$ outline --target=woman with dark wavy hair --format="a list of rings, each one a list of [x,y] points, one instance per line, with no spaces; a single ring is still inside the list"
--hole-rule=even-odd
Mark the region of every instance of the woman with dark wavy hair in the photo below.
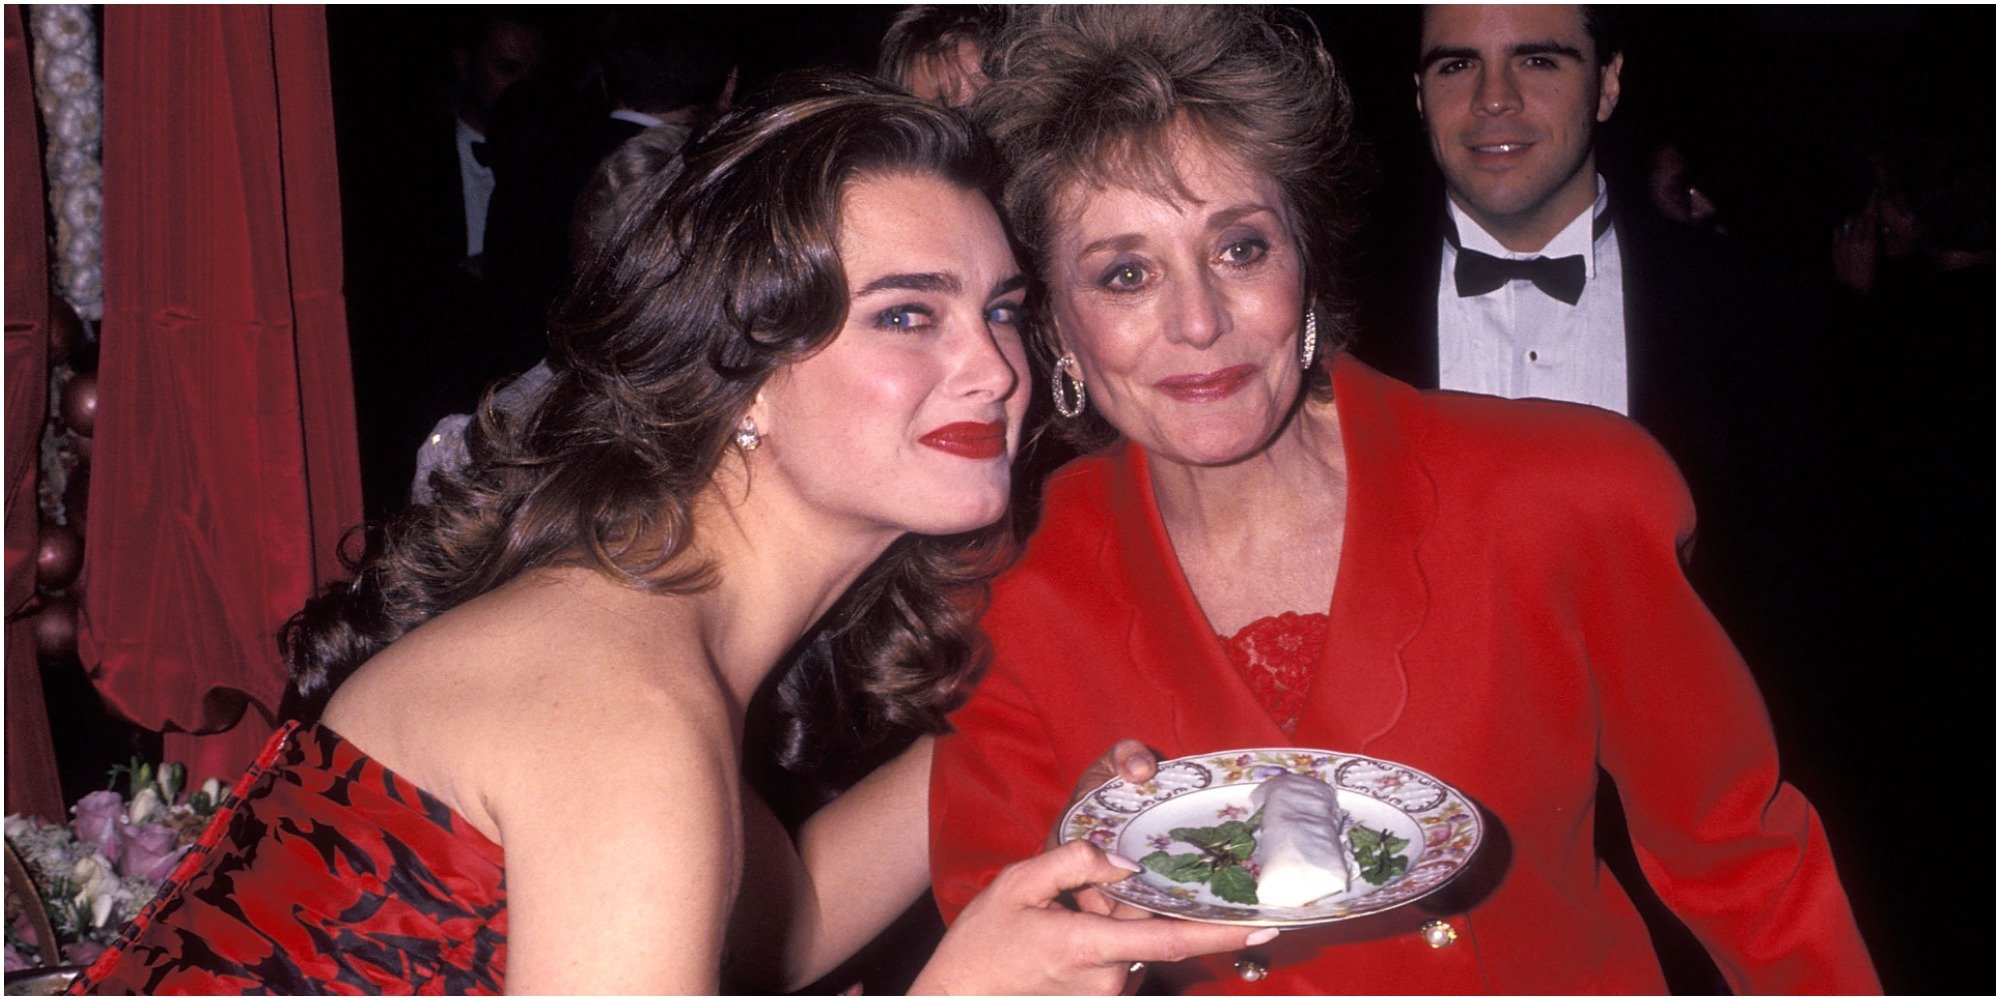
[[[1383,757],[1430,773],[1464,791],[1485,816],[1486,843],[1454,884],[1412,905],[1287,933],[1264,950],[1160,969],[1161,986],[1261,993],[1661,993],[1666,987],[1644,923],[1595,850],[1593,816],[1601,768],[1613,777],[1651,885],[1708,947],[1738,993],[1879,991],[1812,806],[1781,778],[1769,720],[1745,664],[1689,586],[1678,558],[1694,527],[1687,489],[1659,446],[1626,419],[1587,406],[1415,391],[1345,355],[1338,265],[1356,151],[1346,90],[1304,17],[1254,7],[1044,7],[1016,20],[987,57],[992,80],[971,107],[1011,168],[1001,202],[1047,291],[1035,327],[1065,427],[1090,453],[1053,476],[1036,537],[996,586],[984,621],[993,665],[934,753],[931,802],[937,899],[950,916],[1006,865],[1036,851],[1072,793],[1072,778],[1116,737],[1131,737],[1171,757],[1257,747],[1321,748]],[[1575,62],[1557,45],[1520,57],[1521,87],[1562,85]],[[1410,871],[1448,862],[1449,830],[1409,852]]]
[[[922,890],[920,863],[870,864],[871,851],[922,838],[921,805],[884,805],[863,788],[807,835],[803,870],[740,786],[740,735],[751,696],[817,622],[866,720],[937,729],[965,679],[976,598],[1006,544],[1001,519],[1023,413],[1022,277],[983,185],[988,154],[956,114],[858,80],[825,79],[795,88],[800,96],[733,117],[690,148],[678,178],[661,178],[579,279],[552,326],[552,381],[532,415],[516,423],[487,402],[469,439],[470,466],[439,478],[437,501],[404,514],[353,581],[308,604],[283,637],[302,694],[324,712],[280,731],[165,890],[80,985],[106,992],[716,992],[726,949],[809,982]],[[1117,986],[1129,962],[1242,944],[1242,930],[1107,920],[1049,905],[1061,890],[1126,876],[1133,867],[1092,851],[1064,851],[1017,867],[967,931],[946,939],[919,988],[1008,992]],[[789,930],[761,915],[775,908],[803,914]]]

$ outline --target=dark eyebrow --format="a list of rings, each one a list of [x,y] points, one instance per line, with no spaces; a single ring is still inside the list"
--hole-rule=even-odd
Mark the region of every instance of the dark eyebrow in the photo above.
[[[988,296],[989,301],[1022,289],[1027,286],[1028,280],[1025,274],[1018,273],[997,283]]]
[[[1433,47],[1423,52],[1419,59],[1419,70],[1427,70],[1437,63],[1452,59],[1479,59],[1479,53],[1476,49],[1459,47]]]
[[[1579,48],[1550,39],[1518,44],[1509,48],[1509,54],[1514,57],[1542,55],[1564,55],[1582,62],[1583,54]],[[1477,49],[1462,47],[1433,47],[1422,54],[1419,61],[1419,70],[1427,70],[1439,62],[1454,59],[1467,59],[1476,60],[1482,57]]]
[[[1552,40],[1518,44],[1511,49],[1511,54],[1515,57],[1541,55],[1564,55],[1579,61],[1583,61],[1583,53],[1578,48]]]
[[[859,298],[882,290],[901,290],[941,294],[958,294],[962,288],[962,282],[954,273],[922,273],[892,274],[874,279],[854,292],[852,297]]]

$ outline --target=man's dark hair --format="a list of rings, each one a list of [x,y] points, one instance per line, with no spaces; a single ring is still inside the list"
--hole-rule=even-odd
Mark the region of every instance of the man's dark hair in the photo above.
[[[1612,58],[1624,51],[1624,17],[1616,8],[1606,5],[1578,5],[1586,32],[1590,36],[1597,64],[1601,67],[1609,63]],[[1418,39],[1420,59],[1424,20],[1428,10],[1428,6],[1418,9],[1416,17],[1417,28],[1414,37]],[[1420,73],[1424,68],[1420,65],[1416,68]]]
[[[687,107],[713,105],[722,96],[735,61],[722,35],[697,21],[653,11],[625,11],[608,19],[602,38],[603,65],[608,93],[616,105],[649,114],[661,114]]]
[[[511,24],[527,28],[542,36],[546,40],[551,40],[554,33],[552,19],[545,10],[535,7],[477,7],[477,13],[471,13],[452,19],[451,26],[454,47],[472,53],[484,45],[494,25]]]
[[[961,42],[972,41],[985,50],[1006,26],[1009,14],[1008,5],[971,4],[967,5],[914,5],[904,8],[890,25],[882,41],[876,76],[908,86],[910,74],[919,64],[950,57]]]
[[[1580,5],[1584,25],[1591,38],[1599,67],[1607,64],[1624,50],[1624,19],[1622,14],[1613,7],[1606,5]]]

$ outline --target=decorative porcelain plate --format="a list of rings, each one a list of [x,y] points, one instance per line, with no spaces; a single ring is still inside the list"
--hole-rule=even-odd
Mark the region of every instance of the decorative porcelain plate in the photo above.
[[[1199,882],[1175,882],[1151,868],[1123,881],[1100,886],[1107,895],[1152,912],[1203,921],[1279,927],[1318,924],[1380,912],[1413,901],[1443,886],[1464,868],[1481,843],[1481,818],[1464,795],[1427,774],[1399,764],[1360,755],[1302,748],[1239,749],[1162,761],[1153,780],[1138,785],[1116,777],[1076,803],[1062,819],[1062,840],[1080,839],[1138,861],[1158,851],[1191,852],[1198,849],[1169,835],[1176,828],[1211,827],[1252,816],[1251,794],[1264,780],[1288,772],[1317,778],[1331,786],[1350,823],[1402,840],[1401,863],[1384,865],[1373,871],[1382,884],[1351,876],[1349,889],[1294,908],[1228,902]],[[1355,854],[1350,838],[1343,834],[1343,846]],[[1349,874],[1362,870],[1357,856]]]

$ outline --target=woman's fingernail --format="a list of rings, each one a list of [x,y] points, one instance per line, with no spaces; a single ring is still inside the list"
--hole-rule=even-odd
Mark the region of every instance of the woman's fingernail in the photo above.
[[[1277,938],[1282,931],[1278,928],[1264,928],[1249,935],[1245,941],[1245,947],[1253,947],[1267,943]]]
[[[1115,866],[1136,873],[1142,871],[1143,867],[1138,863],[1115,852],[1105,852],[1106,859]]]

